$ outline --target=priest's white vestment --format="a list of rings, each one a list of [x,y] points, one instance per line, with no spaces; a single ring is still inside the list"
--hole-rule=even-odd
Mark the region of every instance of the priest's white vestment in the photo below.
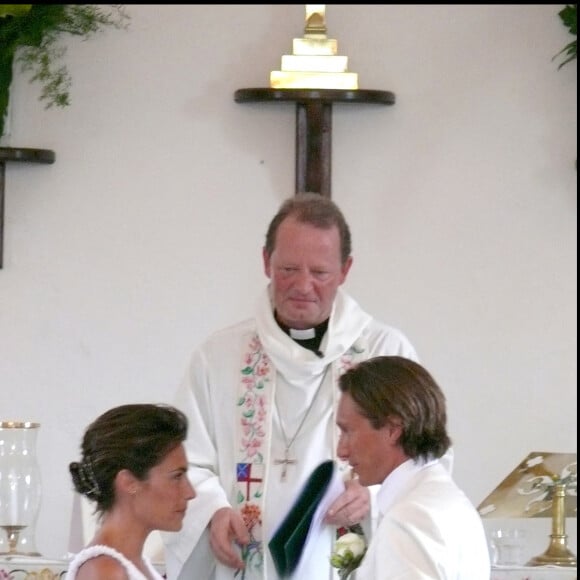
[[[264,489],[261,533],[263,537],[263,572],[258,575],[264,580],[278,580],[267,544],[312,471],[323,461],[335,457],[338,433],[333,419],[339,394],[336,381],[349,363],[379,355],[398,355],[417,360],[416,352],[408,340],[398,329],[385,325],[364,312],[350,296],[339,289],[318,355],[298,344],[279,327],[274,317],[268,286],[260,298],[255,317],[213,334],[193,353],[186,375],[174,403],[187,414],[190,422],[186,446],[190,468],[189,475],[198,495],[189,504],[182,530],[177,533],[164,533],[168,579],[233,580],[234,571],[215,560],[210,548],[207,526],[216,509],[235,506],[237,493],[236,466],[239,443],[237,401],[245,352],[257,337],[274,370],[272,374],[268,442],[264,455]],[[334,526],[326,526],[306,567],[309,580],[329,580],[336,575],[329,562],[336,531]],[[285,443],[298,431],[289,455],[297,463],[286,465],[275,462],[285,457]],[[284,482],[281,477],[284,466],[288,473]],[[235,580],[251,577],[240,573]]]

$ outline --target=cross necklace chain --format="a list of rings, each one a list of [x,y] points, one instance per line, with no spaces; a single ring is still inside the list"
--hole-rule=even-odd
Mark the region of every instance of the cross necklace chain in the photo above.
[[[276,412],[277,411],[281,432],[283,436],[285,449],[283,459],[274,459],[274,465],[282,465],[281,480],[283,483],[286,479],[288,466],[297,464],[297,459],[290,459],[290,450],[300,432],[316,401],[323,385],[330,363],[325,368],[321,379],[311,402],[304,414],[294,434],[289,441],[283,425],[281,414],[275,399]]]

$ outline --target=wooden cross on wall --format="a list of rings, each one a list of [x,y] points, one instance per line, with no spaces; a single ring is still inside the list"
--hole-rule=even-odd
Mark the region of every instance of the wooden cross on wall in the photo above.
[[[11,161],[50,164],[54,163],[55,159],[55,154],[52,150],[26,148],[0,147],[0,269],[3,269],[3,249],[5,190],[5,183],[6,179],[5,174],[6,162]]]
[[[346,71],[346,57],[336,56],[337,46],[336,40],[326,38],[325,5],[306,5],[306,21],[305,34],[302,39],[294,39],[294,54],[282,57],[282,71],[271,71],[270,88],[248,88],[236,90],[234,100],[239,103],[256,102],[294,102],[296,106],[296,178],[295,192],[315,192],[331,198],[332,107],[334,103],[349,103],[394,105],[395,94],[388,91],[358,89],[358,76]],[[297,64],[303,63],[304,70],[296,70]],[[317,66],[328,70],[311,70]]]

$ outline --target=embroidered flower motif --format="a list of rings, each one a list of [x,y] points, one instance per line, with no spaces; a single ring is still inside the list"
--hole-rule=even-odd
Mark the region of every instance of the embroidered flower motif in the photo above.
[[[240,370],[243,376],[242,383],[246,390],[239,398],[237,404],[241,411],[241,419],[242,431],[245,436],[241,442],[241,452],[245,454],[245,460],[249,459],[261,461],[263,456],[261,452],[266,436],[265,423],[267,414],[266,410],[267,402],[263,392],[269,379],[270,367],[270,361],[257,336],[250,341],[249,351],[244,357],[245,367]]]
[[[350,348],[349,350],[340,357],[340,369],[339,367],[340,374],[343,374],[355,365],[357,361],[361,359],[360,355],[364,353],[366,349],[365,344],[360,340],[356,340]]]
[[[249,570],[256,569],[261,569],[263,563],[262,542],[256,539],[255,534],[255,528],[262,525],[260,506],[248,502],[242,507],[240,512],[250,536],[249,543],[241,547],[241,556],[246,568],[235,571],[234,578],[240,578],[240,580],[244,580]]]
[[[256,524],[261,524],[261,511],[259,507],[255,504],[247,503],[241,510],[241,514],[245,524],[248,530],[251,531]]]
[[[249,543],[241,547],[241,554],[245,567],[234,574],[234,578],[242,580],[249,578],[253,571],[262,569],[264,556],[263,552],[261,508],[259,504],[263,495],[263,483],[264,455],[268,414],[268,401],[267,388],[271,378],[271,364],[269,358],[263,350],[259,337],[255,335],[250,341],[247,352],[243,358],[241,373],[241,394],[237,400],[239,425],[241,436],[237,467],[237,479],[238,485],[237,502],[239,510],[250,536]]]
[[[346,580],[349,576],[360,564],[366,552],[367,547],[362,528],[357,526],[361,533],[349,531],[338,538],[335,543],[330,559],[331,565],[338,569],[338,573],[341,580]]]

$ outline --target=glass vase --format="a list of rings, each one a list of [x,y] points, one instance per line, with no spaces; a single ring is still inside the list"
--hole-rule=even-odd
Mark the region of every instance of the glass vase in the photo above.
[[[35,529],[41,503],[41,482],[39,465],[37,461],[36,448],[37,436],[40,424],[31,422],[0,421],[0,555],[13,554],[32,556],[41,556],[35,546]]]

